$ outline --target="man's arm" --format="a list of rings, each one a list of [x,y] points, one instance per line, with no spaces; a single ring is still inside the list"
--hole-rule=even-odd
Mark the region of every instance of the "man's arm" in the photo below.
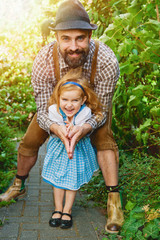
[[[50,133],[50,127],[53,123],[53,121],[49,119],[48,114],[48,101],[52,93],[56,83],[56,80],[54,74],[54,70],[53,55],[53,43],[52,43],[42,48],[42,49],[38,54],[34,62],[32,72],[32,85],[34,90],[34,94],[37,107],[37,121],[40,127],[49,133]]]
[[[92,118],[87,121],[87,123],[88,123],[92,126],[93,130],[101,126],[106,122],[109,109],[110,109],[113,96],[115,89],[116,84],[118,80],[120,74],[118,61],[115,55],[111,49],[107,46],[101,43],[100,43],[98,55],[96,75],[94,81],[94,90],[102,104],[102,108],[103,118],[100,122],[97,122],[96,118],[93,114]]]

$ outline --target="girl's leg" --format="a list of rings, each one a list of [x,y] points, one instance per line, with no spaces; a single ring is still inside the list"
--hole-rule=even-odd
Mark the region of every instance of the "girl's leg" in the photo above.
[[[63,210],[63,203],[65,190],[63,189],[61,189],[54,187],[53,188],[54,197],[55,211],[59,211],[62,212]],[[61,218],[61,215],[59,213],[55,213],[53,217],[52,215],[52,218]]]
[[[66,213],[71,214],[72,210],[72,208],[76,195],[77,191],[70,190],[66,190],[65,200],[65,204],[63,209],[63,213]],[[70,220],[70,217],[66,215],[63,215],[62,218],[64,220]]]

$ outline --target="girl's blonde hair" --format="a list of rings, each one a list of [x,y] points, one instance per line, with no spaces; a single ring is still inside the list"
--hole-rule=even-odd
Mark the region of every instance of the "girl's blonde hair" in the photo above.
[[[77,69],[72,69],[57,83],[49,100],[49,106],[53,104],[57,104],[57,109],[59,112],[59,104],[60,106],[59,100],[60,96],[63,91],[68,91],[77,90],[77,88],[81,90],[81,95],[83,99],[85,95],[87,99],[86,99],[85,103],[91,110],[93,112],[91,113],[96,115],[98,121],[100,121],[102,118],[103,117],[101,108],[102,106],[102,105],[98,99],[97,95],[96,94],[92,89],[90,85],[87,80],[83,77],[82,76],[82,69],[80,68],[75,68]],[[77,86],[73,84],[69,84],[63,85],[67,82],[71,82],[70,81],[80,84],[84,90],[84,91],[78,86]]]

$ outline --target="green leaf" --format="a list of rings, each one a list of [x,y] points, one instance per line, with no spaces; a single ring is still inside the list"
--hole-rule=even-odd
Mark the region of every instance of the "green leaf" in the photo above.
[[[147,226],[143,229],[143,233],[146,238],[152,237],[153,239],[157,239],[159,235],[159,231],[157,227],[154,223],[151,223],[147,224]]]
[[[141,212],[139,213],[135,213],[131,216],[134,218],[138,220],[139,219],[144,219],[145,217],[145,212]]]
[[[131,210],[135,207],[136,203],[134,203],[130,201],[128,201],[125,207],[125,209],[130,211]]]
[[[138,106],[140,103],[140,98],[138,96],[132,95],[131,95],[128,101],[128,105],[132,107],[133,106]]]
[[[143,236],[141,231],[139,229],[138,232],[136,234],[135,240],[145,240],[147,239],[143,237],[145,236]]]
[[[144,221],[137,221],[132,224],[127,228],[127,231],[126,236],[128,232],[129,233],[132,233],[133,235],[132,236],[133,238],[136,234],[140,226],[141,227],[142,227],[144,223]]]
[[[144,145],[147,145],[147,140],[148,140],[150,135],[148,134],[150,133],[145,132],[145,133],[141,135]]]
[[[135,96],[142,97],[143,96],[143,92],[145,88],[145,86],[143,85],[138,85],[137,87],[132,90],[132,92]]]
[[[149,18],[149,22],[145,24],[149,24],[149,26],[154,27],[152,28],[158,32],[159,30],[160,32],[160,22],[156,20],[150,19]]]
[[[156,106],[154,106],[154,107],[150,109],[150,114],[154,117],[160,117],[160,107]]]
[[[137,70],[137,66],[135,66],[130,63],[121,63],[120,66],[120,71],[121,75],[128,74],[126,75],[133,73],[136,68]]]
[[[122,228],[123,228],[123,230],[127,231],[128,228],[134,224],[135,224],[136,220],[137,219],[129,218],[126,220],[125,221]]]
[[[147,128],[151,125],[152,119],[148,118],[150,119],[147,119],[144,123],[140,125],[139,129],[142,131],[146,130],[146,128]]]

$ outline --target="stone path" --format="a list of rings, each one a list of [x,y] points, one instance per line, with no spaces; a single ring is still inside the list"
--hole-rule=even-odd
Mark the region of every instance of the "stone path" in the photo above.
[[[98,208],[95,208],[92,204],[86,207],[82,207],[84,205],[79,203],[83,202],[84,196],[78,191],[75,202],[73,208],[72,212],[73,220],[73,225],[71,229],[63,230],[60,228],[51,228],[48,223],[48,221],[51,216],[52,211],[54,210],[53,205],[53,197],[52,190],[51,186],[43,181],[41,177],[41,171],[46,150],[46,146],[45,144],[40,148],[38,160],[36,164],[31,171],[28,180],[26,181],[27,195],[23,200],[17,202],[12,204],[8,207],[4,207],[0,209],[0,219],[4,224],[0,229],[0,239],[3,240],[67,240],[71,239],[76,240],[102,240],[104,236],[104,226],[106,221],[105,212]]]

